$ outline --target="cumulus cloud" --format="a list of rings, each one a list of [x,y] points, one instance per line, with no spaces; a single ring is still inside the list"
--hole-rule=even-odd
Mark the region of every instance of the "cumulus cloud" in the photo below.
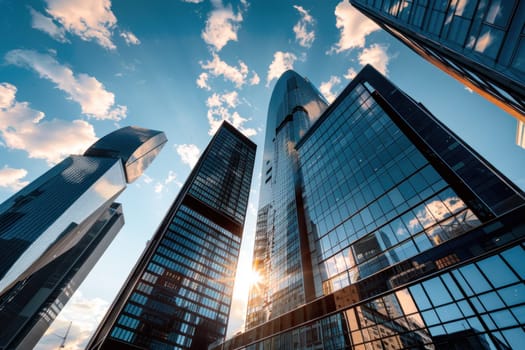
[[[94,41],[103,47],[112,50],[116,48],[111,39],[112,33],[116,25],[117,20],[111,9],[111,0],[92,0],[88,1],[82,0],[46,0],[47,6],[46,10],[48,14],[52,16],[54,20],[60,23],[64,29],[86,41]]]
[[[109,302],[100,298],[89,299],[83,296],[82,291],[77,291],[72,297],[42,338],[34,350],[53,350],[57,348],[58,341],[57,335],[64,335],[70,324],[71,326],[67,340],[67,349],[72,350],[80,350],[85,348],[89,339],[104,315],[109,306]]]
[[[384,45],[376,44],[372,44],[369,48],[365,48],[360,54],[358,58],[361,65],[371,64],[375,68],[384,75],[388,75],[388,65],[390,58],[387,53],[387,47]]]
[[[8,63],[34,70],[41,77],[49,80],[56,84],[58,88],[66,93],[70,99],[80,104],[82,113],[90,117],[101,120],[105,119],[109,119],[118,121],[126,117],[127,107],[120,105],[115,105],[115,98],[114,94],[105,90],[103,84],[93,77],[82,73],[77,75],[68,67],[60,64],[55,58],[47,54],[43,54],[30,50],[12,50],[7,53],[5,58]]]
[[[307,48],[311,47],[312,44],[315,39],[315,31],[311,28],[314,24],[314,20],[307,10],[300,6],[294,5],[293,7],[300,13],[301,19],[294,25],[293,30],[295,34],[296,40],[300,45]]]
[[[320,86],[320,91],[330,103],[334,101],[337,95],[337,94],[332,91],[333,88],[341,83],[341,79],[339,77],[335,76],[331,76],[328,82],[322,82]]]
[[[243,117],[236,111],[232,113],[225,107],[221,106],[222,107],[215,108],[208,110],[207,116],[210,127],[209,134],[213,135],[221,125],[223,121],[227,121],[248,137],[253,136],[257,134],[256,130],[252,128],[247,128],[243,126],[249,119]]]
[[[246,81],[249,71],[248,67],[243,61],[239,60],[239,66],[237,67],[228,65],[227,63],[221,60],[219,56],[215,53],[212,53],[213,58],[211,61],[203,62],[201,60],[200,64],[202,68],[208,70],[209,74],[210,74],[216,77],[221,76],[226,80],[234,83],[237,88],[239,88],[246,83]]]
[[[380,27],[372,21],[363,15],[351,5],[347,0],[343,0],[335,7],[336,26],[340,31],[340,39],[327,53],[337,53],[354,48],[361,48],[365,46],[365,38],[371,33],[380,29]]]
[[[278,51],[274,53],[274,58],[272,62],[269,67],[267,77],[267,82],[266,86],[269,86],[270,82],[274,79],[276,79],[280,77],[282,73],[289,69],[293,69],[293,65],[297,58],[293,53],[287,52]]]
[[[199,158],[200,152],[200,150],[196,145],[192,144],[182,144],[176,146],[176,151],[177,153],[180,157],[182,162],[190,166],[190,168],[193,168],[197,162]]]
[[[207,91],[211,90],[211,88],[208,83],[208,79],[209,77],[207,73],[203,72],[204,73],[201,73],[196,81],[198,87],[202,89],[209,90]]]
[[[258,85],[260,82],[260,78],[256,72],[252,72],[252,78],[250,80],[250,85]]]
[[[252,136],[257,134],[256,130],[252,128],[247,128],[243,126],[249,119],[241,117],[239,113],[235,111],[232,114],[229,109],[237,107],[240,102],[237,91],[233,91],[222,94],[215,93],[208,97],[206,104],[208,108],[207,116],[210,127],[209,134],[213,135],[222,123],[224,120],[228,121],[247,136]]]
[[[231,5],[227,7],[223,7],[222,4],[216,2],[217,8],[212,10],[206,22],[206,26],[201,36],[205,42],[215,48],[215,50],[219,51],[230,41],[237,41],[237,33],[243,18],[240,12],[236,14],[233,11]]]
[[[66,35],[65,37],[66,32],[64,28],[57,25],[53,20],[53,19],[46,16],[36,11],[32,8],[30,8],[30,12],[32,20],[32,28],[43,31],[49,35],[54,39],[58,41],[63,43],[68,42]]]
[[[0,187],[7,188],[13,191],[17,191],[26,186],[30,182],[21,180],[26,176],[28,172],[24,169],[20,169],[12,168],[6,166],[2,169],[0,169]]]
[[[44,159],[51,164],[57,163],[67,155],[83,153],[88,147],[96,141],[95,131],[92,125],[82,120],[67,121],[55,119],[49,121],[45,119],[45,113],[29,108],[29,102],[16,102],[16,87],[8,83],[0,83],[0,135],[7,148],[26,151],[30,158]]]
[[[122,31],[121,30],[120,35],[124,39],[127,45],[138,45],[140,44],[140,40],[131,32],[127,31]]]
[[[347,73],[343,76],[347,79],[350,80],[354,78],[357,74],[357,73],[354,68],[350,67],[347,71]]]
[[[177,181],[177,176],[175,172],[171,170],[168,173],[168,175],[164,181],[164,184],[167,185],[173,182],[179,187],[182,187],[182,183],[179,181]]]

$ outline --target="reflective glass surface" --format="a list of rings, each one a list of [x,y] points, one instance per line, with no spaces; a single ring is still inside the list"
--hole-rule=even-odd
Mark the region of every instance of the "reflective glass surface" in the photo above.
[[[225,336],[238,257],[252,174],[256,147],[252,142],[227,123],[223,123],[200,158],[163,221],[115,302],[88,345],[88,349],[113,349],[119,347],[158,349],[204,349],[211,343]]]
[[[321,270],[325,295],[371,275],[390,265],[397,263],[464,233],[480,223],[474,214],[407,137],[377,103],[363,85],[357,85],[308,139],[301,145],[300,152],[301,171],[304,179],[304,201],[310,224],[311,236],[316,237],[315,242],[324,270]]]

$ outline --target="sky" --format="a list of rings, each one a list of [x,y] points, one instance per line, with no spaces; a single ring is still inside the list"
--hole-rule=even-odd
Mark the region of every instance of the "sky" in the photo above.
[[[238,280],[246,281],[250,271],[267,107],[275,81],[286,69],[293,69],[313,82],[330,102],[368,62],[428,109],[505,175],[525,189],[525,151],[514,144],[516,120],[422,59],[360,14],[346,1],[234,0],[132,0],[34,0],[30,1],[0,0],[0,32],[5,33],[0,41],[0,201],[5,200],[69,154],[80,154],[97,139],[120,127],[131,125],[165,131],[169,141],[143,176],[128,187],[118,199],[123,205],[126,224],[35,349],[57,349],[68,326],[72,322],[65,349],[83,349],[92,333],[171,204],[196,161],[222,120],[227,120],[259,145],[239,263]],[[239,282],[235,287],[228,333],[235,334],[243,325],[248,288],[247,283]]]

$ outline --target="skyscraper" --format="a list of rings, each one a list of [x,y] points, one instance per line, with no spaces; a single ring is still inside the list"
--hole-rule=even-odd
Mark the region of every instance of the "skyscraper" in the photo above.
[[[525,195],[520,190],[440,122],[422,105],[414,101],[370,66],[366,66],[350,83],[334,102],[307,128],[295,143],[282,148],[280,142],[290,130],[294,130],[295,114],[289,111],[309,112],[294,96],[302,93],[290,87],[308,84],[305,80],[293,72],[286,72],[277,82],[269,107],[268,119],[278,120],[278,128],[267,127],[265,170],[267,185],[262,191],[271,191],[271,199],[260,203],[253,267],[261,268],[267,280],[251,288],[245,332],[221,343],[214,344],[212,349],[315,349],[502,349],[519,348],[525,336],[522,310],[525,303],[525,252],[522,245],[524,236]],[[296,293],[272,281],[312,280],[313,289],[304,288],[305,300],[291,308],[283,308],[280,298],[284,295],[293,303]],[[297,161],[293,177],[279,169],[288,154],[294,154]],[[301,265],[289,264],[289,247],[298,246]],[[289,201],[284,202],[283,185],[292,180],[299,182],[287,188]],[[295,231],[279,222],[295,222],[299,229]],[[302,205],[289,205],[292,200]]]
[[[205,349],[207,345],[225,336],[237,263],[251,182],[256,145],[225,121],[218,130],[192,171],[164,219],[128,278],[88,345],[88,349]]]
[[[140,176],[159,152],[167,140],[163,132],[133,127],[126,127],[111,133],[97,141],[81,156],[71,156],[65,159],[0,205],[0,349],[27,349],[33,347],[124,224],[121,205],[113,202],[126,186]]]
[[[433,0],[390,0],[386,1],[370,0],[350,0],[352,5],[418,54],[433,64],[514,116],[518,122],[518,130],[516,136],[516,143],[523,147],[523,142],[519,138],[525,119],[525,2],[517,0],[455,0],[451,1]]]

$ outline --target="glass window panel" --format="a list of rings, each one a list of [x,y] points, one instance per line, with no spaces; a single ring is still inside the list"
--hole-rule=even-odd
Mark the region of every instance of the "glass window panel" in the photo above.
[[[512,14],[512,11],[514,7],[515,0],[492,0],[489,8],[486,15],[485,21],[489,23],[497,25],[502,27],[506,27],[509,19]]]
[[[487,25],[484,25],[479,35],[474,50],[484,55],[494,59],[497,55],[503,39],[504,32],[495,28],[491,27]]]
[[[501,297],[506,304],[510,306],[525,302],[525,286],[522,284],[519,284],[512,286],[499,290],[498,292]]]
[[[457,303],[462,312],[466,317],[471,316],[475,313],[474,312],[467,301],[461,301]]]
[[[459,269],[467,282],[468,282],[475,293],[481,293],[492,289],[486,280],[479,271],[475,265],[468,265]]]
[[[464,331],[468,329],[468,324],[463,320],[460,321],[452,322],[444,325],[446,332],[450,334],[455,334],[459,332]]]
[[[501,259],[499,256],[493,256],[476,263],[480,269],[495,287],[499,287],[513,283],[518,281],[517,277]]]
[[[517,328],[506,330],[502,332],[509,344],[512,349],[518,349],[522,348],[525,343],[525,334],[524,330],[520,327],[521,328]]]
[[[434,306],[438,306],[453,301],[448,291],[445,287],[441,279],[437,278],[433,278],[422,283],[428,295]]]
[[[512,314],[511,314],[509,310],[500,310],[502,311],[494,312],[490,314],[496,325],[500,328],[502,328],[516,325],[517,323]]]
[[[509,263],[522,279],[525,279],[525,253],[521,246],[517,246],[513,248],[508,250],[507,250],[501,254],[505,260]]]
[[[445,322],[454,320],[462,318],[463,316],[458,307],[456,304],[453,303],[437,308],[436,311],[442,322]]]
[[[430,302],[423,289],[421,285],[417,284],[409,288],[410,291],[417,305],[420,310],[424,310],[430,308],[431,306]]]
[[[467,320],[471,328],[477,333],[477,332],[481,332],[483,329],[483,327],[481,323],[477,317],[472,317]]]
[[[513,314],[518,320],[521,324],[525,324],[525,305],[517,307],[516,307],[511,310]]]
[[[512,63],[512,67],[519,70],[523,72],[525,72],[525,38],[523,38],[519,41],[519,45],[515,55]],[[525,30],[525,25],[524,28]]]
[[[458,287],[449,274],[448,273],[441,276],[441,277],[444,283],[452,295],[455,300],[463,299],[463,295],[458,288]]]
[[[437,324],[440,323],[439,319],[437,316],[437,315],[433,309],[431,309],[421,313],[423,318],[424,319],[427,326],[432,326]]]
[[[397,241],[401,241],[408,237],[409,235],[408,231],[401,218],[399,218],[389,224],[392,230],[395,234],[396,238]]]
[[[484,294],[479,296],[479,299],[482,303],[487,311],[489,311],[500,308],[504,307],[504,305],[502,301],[499,297],[496,292],[490,292],[492,293]]]
[[[420,252],[430,249],[433,246],[431,242],[428,238],[425,232],[420,234],[414,237],[414,241]]]

